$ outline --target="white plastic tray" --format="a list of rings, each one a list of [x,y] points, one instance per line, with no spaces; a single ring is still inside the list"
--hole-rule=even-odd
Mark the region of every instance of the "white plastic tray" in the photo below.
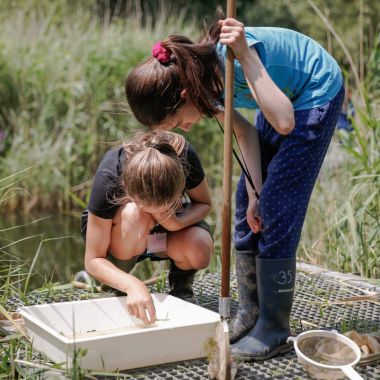
[[[126,307],[126,297],[114,297],[89,300],[47,304],[42,305],[22,307],[19,311],[23,318],[34,348],[45,353],[52,361],[59,363],[64,363],[70,368],[73,364],[73,358],[75,350],[86,350],[84,357],[79,357],[79,364],[82,368],[108,371],[123,370],[197,358],[206,357],[205,346],[208,339],[214,336],[216,328],[220,320],[219,314],[198,306],[165,294],[152,294],[156,309],[158,321],[152,326],[145,327],[134,323]]]

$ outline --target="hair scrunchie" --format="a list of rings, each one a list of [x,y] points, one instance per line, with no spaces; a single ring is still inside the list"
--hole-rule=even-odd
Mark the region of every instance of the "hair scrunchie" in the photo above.
[[[170,61],[170,57],[171,55],[170,51],[161,45],[161,41],[159,41],[155,43],[152,48],[152,55],[161,63],[167,63]]]
[[[152,148],[157,150],[160,151],[160,144],[150,142],[150,143],[147,144],[148,149],[149,148]]]
[[[162,154],[169,156],[177,156],[177,153],[175,149],[168,143],[164,142],[160,143],[156,143],[150,142],[147,146],[148,148],[152,148],[155,149]]]

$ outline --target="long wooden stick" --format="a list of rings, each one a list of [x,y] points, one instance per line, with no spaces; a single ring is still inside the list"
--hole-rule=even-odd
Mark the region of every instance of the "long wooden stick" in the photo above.
[[[227,46],[227,56],[225,68],[225,109],[224,132],[224,161],[223,184],[223,197],[222,220],[222,267],[221,290],[221,297],[229,297],[230,287],[230,262],[231,240],[231,204],[232,182],[232,152],[233,130],[232,122],[233,104],[233,92],[234,70],[234,56],[231,49]],[[227,0],[227,17],[235,18],[235,0]]]

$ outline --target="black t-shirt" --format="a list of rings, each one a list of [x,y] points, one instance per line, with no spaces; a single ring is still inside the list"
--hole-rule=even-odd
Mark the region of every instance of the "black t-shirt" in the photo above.
[[[121,182],[122,169],[126,156],[123,146],[108,151],[103,158],[98,168],[95,176],[88,206],[88,210],[92,213],[101,218],[108,219],[112,219],[116,213],[120,205],[117,203],[117,199],[123,196],[123,188]],[[193,189],[201,183],[205,176],[204,171],[198,156],[193,147],[187,141],[180,155],[184,162],[184,171],[187,175],[186,178],[185,189]]]

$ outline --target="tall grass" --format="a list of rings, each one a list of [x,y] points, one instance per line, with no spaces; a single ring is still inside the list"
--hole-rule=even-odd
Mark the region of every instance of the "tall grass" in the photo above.
[[[38,207],[56,210],[68,210],[85,207],[94,172],[103,153],[114,142],[123,140],[138,126],[131,115],[125,112],[124,81],[131,68],[148,56],[153,43],[169,33],[181,33],[196,38],[195,27],[179,13],[173,14],[161,8],[153,24],[147,21],[141,27],[141,14],[135,13],[122,20],[100,20],[89,11],[87,2],[77,2],[75,8],[68,6],[69,2],[30,1],[18,6],[3,7],[0,13],[0,129],[7,131],[6,150],[0,160],[0,178],[10,178],[13,174],[29,168],[28,173],[16,183],[30,194],[21,200],[7,194],[0,203],[3,210],[29,211]],[[335,31],[330,21],[315,7],[311,7],[319,14],[327,29],[338,43],[351,67],[357,82],[357,115],[354,132],[346,138],[336,137],[327,157],[311,201],[299,251],[302,258],[340,270],[354,272],[374,277],[379,276],[379,129],[379,55],[378,44],[373,49],[373,54],[367,63],[365,81],[358,75],[356,65],[345,43]],[[214,210],[208,219],[215,229],[216,252],[219,251],[221,224],[220,216],[222,171],[223,138],[214,120],[204,121],[187,136],[200,154],[213,192]],[[237,171],[232,182],[236,185]]]
[[[129,70],[148,55],[153,42],[169,32],[184,31],[189,35],[192,30],[191,24],[184,26],[180,14],[167,20],[164,12],[158,14],[154,29],[147,27],[145,31],[141,31],[139,20],[133,15],[124,20],[117,20],[109,24],[100,22],[78,3],[75,9],[63,6],[64,2],[42,2],[45,6],[38,6],[33,2],[24,2],[23,6],[0,12],[0,77],[5,78],[0,89],[0,98],[8,100],[1,107],[0,129],[9,131],[9,147],[0,165],[0,179],[32,165],[36,168],[34,176],[22,181],[24,186],[34,197],[22,205],[9,199],[6,205],[10,209],[30,208],[36,205],[43,208],[66,209],[75,204],[83,206],[82,200],[89,186],[88,180],[92,177],[101,155],[108,148],[110,142],[122,141],[137,124],[132,117],[124,112],[124,82]]]
[[[306,236],[301,247],[301,256],[309,260],[341,271],[357,273],[369,277],[380,278],[380,151],[379,147],[380,135],[380,93],[379,70],[380,64],[379,39],[376,43],[367,66],[366,81],[361,84],[362,91],[356,104],[357,116],[353,122],[354,131],[350,134],[341,134],[333,143],[320,176],[318,185],[313,195],[304,232]]]

